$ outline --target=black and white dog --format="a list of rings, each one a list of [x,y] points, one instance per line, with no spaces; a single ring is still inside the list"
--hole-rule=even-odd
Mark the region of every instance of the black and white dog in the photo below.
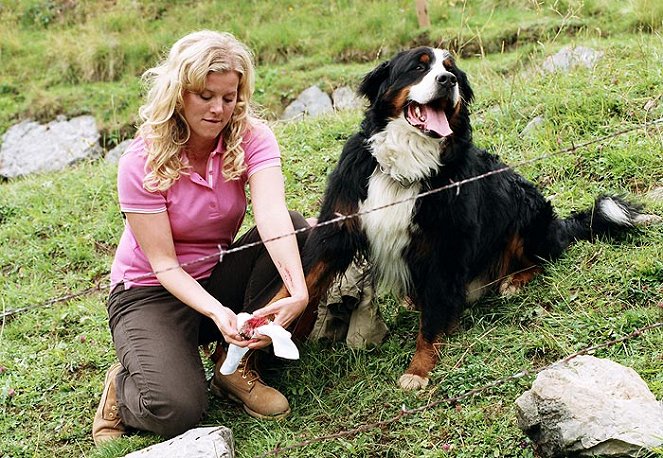
[[[420,312],[420,326],[414,358],[398,383],[405,389],[424,388],[438,359],[435,344],[441,336],[454,330],[467,303],[475,300],[490,284],[503,293],[515,292],[540,271],[542,262],[557,259],[574,240],[592,240],[595,236],[619,234],[646,219],[636,207],[616,197],[599,197],[592,208],[561,219],[535,186],[512,170],[416,199],[418,194],[505,167],[499,159],[474,145],[468,107],[474,97],[465,73],[459,69],[448,50],[420,47],[398,54],[366,75],[357,91],[371,102],[360,128],[346,143],[336,167],[329,178],[319,218],[319,222],[379,207],[384,208],[338,224],[318,227],[313,230],[304,249],[304,262],[311,299],[308,312],[312,310],[335,276],[345,271],[355,256],[365,256],[374,266],[379,286],[409,300]]]

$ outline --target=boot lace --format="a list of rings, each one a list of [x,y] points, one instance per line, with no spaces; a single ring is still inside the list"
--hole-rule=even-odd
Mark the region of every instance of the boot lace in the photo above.
[[[260,380],[259,374],[254,370],[248,367],[248,362],[246,359],[242,359],[238,367],[241,373],[242,379],[247,380],[247,385],[252,386],[255,382]]]

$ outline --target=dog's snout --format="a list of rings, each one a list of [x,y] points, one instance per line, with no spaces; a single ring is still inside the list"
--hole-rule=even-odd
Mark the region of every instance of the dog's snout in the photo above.
[[[456,85],[457,81],[457,79],[455,75],[451,73],[446,72],[438,75],[437,74],[436,80],[439,84],[445,88],[450,88]]]

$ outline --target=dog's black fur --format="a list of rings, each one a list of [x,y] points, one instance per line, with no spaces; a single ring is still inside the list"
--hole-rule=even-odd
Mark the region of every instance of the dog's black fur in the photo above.
[[[304,249],[304,263],[311,295],[310,312],[335,276],[344,271],[355,257],[363,256],[371,260],[381,285],[407,298],[420,312],[420,328],[414,358],[399,383],[404,389],[424,388],[437,359],[435,344],[441,336],[454,330],[468,301],[476,299],[474,292],[487,290],[492,284],[503,293],[514,292],[540,271],[542,262],[557,259],[574,240],[589,240],[600,235],[613,235],[632,228],[641,216],[637,207],[615,197],[599,197],[592,208],[561,219],[534,185],[511,170],[453,188],[395,205],[337,224],[318,227],[313,230]],[[337,165],[329,178],[319,218],[320,222],[404,198],[506,167],[498,158],[473,145],[469,109],[473,94],[467,78],[447,51],[424,47],[400,53],[365,76],[358,90],[370,103],[359,131],[347,141]]]

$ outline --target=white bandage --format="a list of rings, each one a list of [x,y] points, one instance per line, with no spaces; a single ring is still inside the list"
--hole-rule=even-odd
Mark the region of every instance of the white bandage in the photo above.
[[[291,333],[286,330],[282,327],[270,321],[268,324],[256,328],[256,332],[271,338],[275,355],[282,358],[294,360],[299,359],[299,350],[291,339]],[[225,360],[220,369],[221,375],[229,375],[235,372],[241,360],[249,349],[246,347],[240,347],[230,343]],[[237,327],[239,330],[252,315],[242,312],[237,315]]]

